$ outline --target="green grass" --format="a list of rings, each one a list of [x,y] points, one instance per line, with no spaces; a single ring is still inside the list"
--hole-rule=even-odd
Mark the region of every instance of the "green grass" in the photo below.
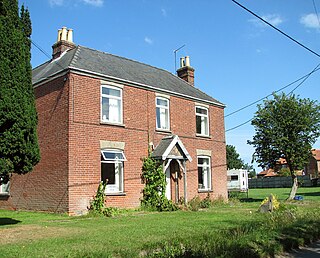
[[[262,253],[270,253],[281,250],[278,244],[280,240],[288,246],[297,241],[301,241],[302,237],[298,237],[308,224],[315,227],[313,223],[317,223],[319,218],[320,188],[300,188],[298,194],[304,195],[304,201],[296,202],[288,206],[295,207],[295,223],[289,223],[286,216],[291,216],[291,211],[276,215],[257,213],[260,201],[271,193],[275,194],[283,201],[291,189],[252,189],[249,193],[250,202],[241,202],[233,199],[229,204],[218,204],[209,209],[196,212],[184,211],[157,213],[138,211],[127,212],[114,218],[85,216],[81,217],[70,217],[63,215],[29,212],[0,210],[0,256],[7,257],[135,257],[142,253],[152,255],[152,250],[160,250],[156,257],[166,257],[175,252],[177,258],[182,246],[186,249],[184,255],[189,252],[189,257],[196,257],[196,254],[209,257],[214,253],[223,252],[224,248],[230,250],[243,250],[242,257],[250,257],[250,254],[245,255],[246,251],[260,249]],[[294,240],[288,242],[285,237],[286,231],[295,233]],[[312,217],[313,221],[302,223],[300,218],[308,218]],[[222,253],[220,257],[228,257],[228,255]],[[251,248],[247,247],[248,242],[252,244]],[[277,222],[282,227],[276,226]]]

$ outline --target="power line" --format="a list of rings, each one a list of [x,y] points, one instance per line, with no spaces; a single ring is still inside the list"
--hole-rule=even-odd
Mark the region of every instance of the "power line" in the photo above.
[[[51,56],[37,44],[32,40],[30,39],[32,44],[41,52],[47,57],[50,59],[51,59]]]
[[[319,26],[320,26],[320,21],[318,13],[316,6],[315,1],[313,0],[313,5],[317,18]]]
[[[299,83],[296,87],[287,94],[287,96],[291,94],[307,80],[310,76],[312,74],[320,69],[320,62],[311,72],[295,81],[295,82],[288,84],[291,85],[303,79],[303,81]],[[226,130],[224,131],[226,132],[234,130],[252,121],[254,119],[252,118],[248,120],[247,121],[240,124],[236,126]],[[256,103],[272,95],[273,94],[269,94],[267,97],[263,98],[262,98],[258,101],[256,101]],[[237,111],[233,112],[234,113],[239,111],[245,108],[245,107]],[[284,87],[283,88],[289,87],[288,86],[288,85]],[[275,92],[277,92],[281,90],[281,89],[277,91]],[[249,104],[252,105],[254,104]],[[249,106],[248,104],[247,106]]]
[[[286,33],[282,31],[267,21],[250,10],[236,1],[234,0],[230,0],[232,1],[239,6],[248,12],[253,15],[257,18],[271,27],[297,44],[304,48],[318,57],[320,57],[320,55],[311,49],[301,43]]]
[[[320,70],[320,64],[318,64],[312,71],[296,80],[277,90],[272,93],[249,104],[230,113],[224,116],[225,118],[237,113],[255,104],[256,104],[261,101],[273,95],[273,93],[276,93],[283,90],[296,83],[300,81],[301,80],[303,80],[300,84],[293,89],[290,93],[297,89],[310,75],[319,70]]]

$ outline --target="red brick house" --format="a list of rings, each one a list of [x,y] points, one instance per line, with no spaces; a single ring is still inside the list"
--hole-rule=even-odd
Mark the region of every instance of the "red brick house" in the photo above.
[[[227,197],[227,184],[224,117],[224,105],[201,91],[194,86],[194,69],[190,66],[189,57],[181,58],[181,66],[177,72],[177,76],[159,68],[81,46],[76,46],[72,41],[72,30],[63,29],[59,31],[58,40],[53,46],[53,59],[33,69],[33,78],[39,122],[38,127],[38,134],[41,153],[41,160],[31,173],[21,176],[13,175],[10,181],[10,190],[1,194],[0,203],[2,208],[65,212],[72,215],[85,213],[96,191],[100,181],[108,179],[106,191],[106,202],[108,206],[123,207],[139,207],[144,185],[141,181],[142,158],[148,156],[148,148],[153,148],[153,156],[163,162],[167,180],[167,197],[175,202],[182,197],[189,200],[195,196],[205,197],[209,193],[212,198]]]

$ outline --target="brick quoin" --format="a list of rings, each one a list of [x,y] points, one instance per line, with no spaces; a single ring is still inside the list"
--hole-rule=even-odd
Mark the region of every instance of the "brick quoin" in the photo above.
[[[155,104],[156,92],[123,84],[123,125],[121,126],[100,123],[100,101],[101,79],[74,73],[69,71],[67,74],[35,87],[36,103],[39,118],[38,133],[41,155],[41,160],[31,173],[24,175],[14,175],[11,180],[10,196],[4,199],[0,199],[1,208],[48,211],[53,212],[65,212],[71,215],[78,215],[87,212],[90,202],[94,196],[101,178],[100,147],[100,140],[110,141],[125,142],[124,152],[127,159],[124,163],[124,195],[106,195],[106,205],[123,208],[134,208],[139,206],[143,188],[141,176],[142,159],[148,155],[148,146],[151,141],[155,147],[162,138],[171,134],[177,134],[191,156],[193,160],[186,163],[187,173],[187,191],[188,199],[198,196],[205,198],[209,193],[212,198],[222,198],[227,199],[227,185],[224,122],[224,111],[222,106],[209,105],[210,137],[196,137],[195,101],[180,97],[170,96],[170,133],[156,131],[156,109]],[[211,150],[212,191],[208,192],[198,192],[197,149],[204,150]],[[182,176],[178,179],[179,191],[179,196],[183,198],[183,180]],[[172,196],[175,196],[175,188],[172,182]]]

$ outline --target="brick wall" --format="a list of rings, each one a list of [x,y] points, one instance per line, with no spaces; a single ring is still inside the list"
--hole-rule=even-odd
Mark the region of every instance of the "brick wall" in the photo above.
[[[35,88],[36,104],[38,115],[38,139],[40,148],[41,160],[35,167],[33,171],[25,175],[13,175],[10,181],[10,197],[0,203],[1,207],[16,209],[37,210],[57,212],[63,212],[67,210],[68,204],[68,188],[67,184],[68,166],[68,161],[67,157],[68,149],[68,88],[64,81],[64,77],[60,77],[44,85]]]
[[[142,158],[147,156],[148,143],[152,142],[156,146],[163,137],[170,133],[159,132],[155,130],[156,126],[155,92],[145,90],[126,85],[123,86],[123,126],[100,124],[100,80],[79,75],[72,74],[70,78],[70,104],[69,151],[69,199],[70,205],[69,214],[79,214],[86,210],[95,194],[100,178],[101,169],[100,158],[100,140],[126,142],[124,151],[127,160],[124,164],[124,189],[125,195],[107,195],[107,205],[119,207],[139,207],[143,185],[141,181],[141,174]],[[196,149],[206,149],[212,151],[212,188],[211,196],[216,197],[221,196],[227,199],[226,176],[225,145],[223,115],[223,109],[215,106],[210,106],[210,138],[196,137],[195,128],[195,103],[192,101],[170,96],[170,115],[171,133],[178,135],[193,158],[191,163],[187,162],[187,179],[189,200],[196,195],[205,197],[208,193],[198,193],[198,182]],[[179,195],[183,197],[183,182],[181,177],[179,181]]]
[[[153,142],[155,147],[162,138],[170,133],[156,131],[156,112],[155,103],[156,93],[127,85],[123,85],[123,126],[100,124],[100,80],[72,73],[65,82],[63,77],[59,78],[35,89],[36,95],[36,102],[39,118],[38,130],[41,155],[41,160],[32,173],[22,176],[14,176],[12,180],[11,197],[2,204],[15,208],[64,212],[74,215],[85,213],[95,193],[101,178],[100,147],[100,141],[108,141],[125,142],[124,152],[127,159],[124,163],[124,195],[108,195],[106,201],[108,206],[123,207],[139,207],[143,186],[141,179],[142,158],[147,156],[149,142]],[[210,194],[213,198],[222,197],[227,199],[227,185],[223,109],[215,106],[209,106],[210,137],[196,137],[195,101],[170,96],[170,117],[171,133],[178,135],[194,161],[186,163],[188,200],[199,194],[203,199],[208,193],[198,193],[197,149],[206,150],[211,150],[212,190]],[[179,181],[179,196],[183,197],[183,177]],[[171,191],[174,197],[174,184]]]

